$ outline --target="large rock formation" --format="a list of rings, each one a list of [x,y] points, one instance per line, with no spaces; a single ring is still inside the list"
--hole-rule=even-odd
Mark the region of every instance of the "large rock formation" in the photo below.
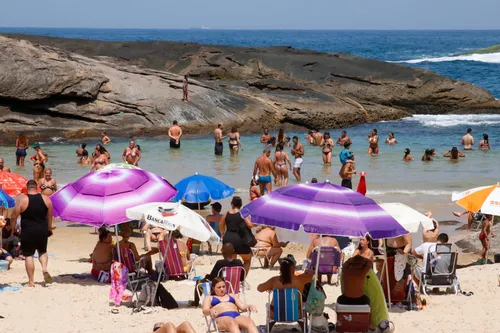
[[[191,43],[157,42],[109,42],[54,38],[24,35],[10,35],[9,38],[0,36],[0,121],[4,126],[4,131],[34,131],[50,135],[81,136],[105,129],[117,135],[153,135],[162,132],[175,118],[192,133],[205,132],[218,122],[240,125],[242,131],[258,131],[263,125],[272,126],[288,124],[306,127],[333,128],[374,121],[396,119],[415,113],[433,113],[499,111],[500,105],[487,91],[471,84],[446,78],[432,72],[339,53],[322,53],[285,47],[253,48],[202,45]],[[190,103],[182,102],[182,74],[190,74]]]

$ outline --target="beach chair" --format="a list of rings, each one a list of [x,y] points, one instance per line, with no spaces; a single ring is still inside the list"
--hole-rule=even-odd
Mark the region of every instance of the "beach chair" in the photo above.
[[[452,288],[455,294],[459,293],[458,279],[456,275],[456,268],[458,253],[452,250],[452,244],[436,244],[435,248],[431,247],[427,255],[426,271],[422,273],[420,281],[423,293],[427,296],[427,289],[440,288]]]
[[[177,279],[187,279],[195,275],[194,264],[194,260],[190,261],[191,265],[189,272],[185,270],[179,250],[175,239],[167,239],[159,242],[160,253],[163,261],[165,265],[165,272],[167,275],[168,279],[172,278]]]
[[[218,275],[223,278],[226,282],[228,292],[233,294],[242,295],[243,301],[246,301],[245,296],[244,280],[246,276],[246,272],[244,268],[239,266],[233,267],[224,267],[219,270]],[[243,275],[243,281],[240,279]]]
[[[336,275],[336,280],[333,285],[339,286],[339,278],[342,265],[341,260],[342,255],[340,249],[337,247],[331,247],[321,246],[320,256],[319,261],[318,278],[321,283],[321,278],[322,274],[326,274],[327,276]],[[320,248],[319,246],[314,248],[311,259],[311,264],[310,270],[316,270],[317,257],[318,249]],[[337,268],[337,273],[334,273],[333,268],[335,265]]]
[[[269,262],[271,258],[270,257],[268,253],[271,248],[272,247],[253,247],[251,248],[252,254],[252,258],[257,258],[262,269],[264,266],[265,260],[267,260]],[[263,262],[264,259],[264,264]]]
[[[150,278],[147,272],[143,271],[141,268],[141,264],[144,258],[136,259],[131,249],[122,247],[120,247],[120,258],[122,263],[128,270],[128,288],[136,297],[138,300],[138,294],[141,289],[142,285],[146,283]],[[117,248],[114,246],[112,253],[115,261],[119,261]]]
[[[334,309],[337,315],[336,328],[336,332],[341,333],[354,332],[358,332],[362,333],[369,332],[370,328],[371,309],[369,305],[345,305],[336,303],[334,306]]]
[[[276,323],[295,323],[301,320],[303,321],[303,332],[305,333],[307,325],[306,320],[306,315],[303,309],[301,293],[296,288],[291,288],[287,289],[276,289],[269,293],[268,298],[268,303],[266,306],[266,331],[269,333]]]
[[[205,283],[201,283],[201,288],[196,288],[196,292],[197,292],[200,300],[203,300],[200,302],[202,305],[204,297],[210,296],[211,292],[211,287],[212,283],[210,282],[203,282]],[[219,330],[217,323],[215,319],[209,315],[210,316],[204,316],[205,321],[207,326],[207,333],[218,332],[227,332]],[[251,312],[249,310],[247,315],[251,316]]]

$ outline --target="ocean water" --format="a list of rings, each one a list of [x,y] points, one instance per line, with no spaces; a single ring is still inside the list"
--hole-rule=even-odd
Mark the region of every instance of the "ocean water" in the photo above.
[[[438,219],[454,219],[450,212],[460,209],[451,202],[451,192],[499,182],[500,115],[419,115],[399,121],[375,123],[346,128],[353,141],[352,149],[356,156],[356,169],[367,173],[368,195],[380,202],[401,202],[422,211],[432,210]],[[500,97],[500,54],[461,56],[457,54],[500,43],[500,31],[261,31],[189,30],[145,30],[0,28],[0,32],[28,33],[62,37],[107,40],[169,40],[249,46],[261,46],[284,45],[321,51],[339,51],[428,69],[450,77],[468,81],[487,89],[496,97]],[[231,158],[226,142],[224,156],[216,157],[213,153],[213,138],[205,137],[183,140],[181,150],[170,150],[166,141],[142,139],[136,140],[144,151],[140,166],[163,176],[173,183],[196,172],[214,176],[236,188],[238,193],[247,201],[249,184],[252,174],[254,161],[263,151],[257,135],[246,135],[241,138],[244,150]],[[53,141],[41,144],[49,155],[49,167],[53,168],[54,176],[60,184],[71,182],[85,174],[89,169],[77,165],[75,155],[76,145],[62,142],[56,137]],[[302,169],[304,182],[316,176],[320,181],[328,180],[339,184],[339,147],[334,147],[333,166],[323,166],[320,148],[306,146],[305,162]],[[454,146],[459,146],[461,137],[470,126],[478,143],[483,133],[488,133],[493,149],[487,152],[474,150],[466,153],[466,158],[454,163],[440,156]],[[367,146],[366,137],[373,127],[378,129],[382,143],[389,132],[394,132],[399,144],[392,146],[380,143],[380,156],[373,157],[366,154]],[[0,154],[14,171],[30,177],[32,170],[30,164],[23,168],[16,168],[13,146],[0,146]],[[121,154],[127,144],[127,140],[114,140],[109,146],[113,162],[121,162]],[[426,148],[435,148],[439,154],[434,162],[421,162],[420,158]],[[404,148],[410,149],[415,161],[406,164],[402,160]],[[328,130],[336,141],[341,129]],[[304,143],[304,132],[295,132],[286,136],[298,135]],[[90,148],[98,141],[87,141]]]

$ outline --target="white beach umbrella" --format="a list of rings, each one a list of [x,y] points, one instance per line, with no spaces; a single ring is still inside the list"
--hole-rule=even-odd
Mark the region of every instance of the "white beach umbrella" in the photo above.
[[[417,232],[421,224],[424,229],[430,230],[435,228],[432,219],[410,207],[401,203],[382,203],[378,205],[383,209],[390,215],[405,229],[411,233]]]
[[[139,220],[144,219],[146,223],[170,231],[178,229],[183,235],[203,242],[209,241],[216,242],[221,241],[216,232],[211,228],[209,224],[202,216],[179,203],[171,202],[157,202],[155,203],[149,203],[126,209],[126,216],[133,220]]]
[[[140,169],[140,168],[131,164],[125,163],[112,163],[105,166],[98,170],[96,171],[104,171],[112,169]]]
[[[479,211],[484,214],[488,214],[496,216],[500,216],[500,185],[498,183],[494,185],[478,187],[462,192],[454,192],[452,195],[452,201],[456,201],[456,204],[467,210],[475,213]]]

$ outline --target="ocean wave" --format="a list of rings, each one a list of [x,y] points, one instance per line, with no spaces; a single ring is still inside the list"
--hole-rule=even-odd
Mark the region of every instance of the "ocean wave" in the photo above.
[[[464,115],[415,115],[411,117],[404,118],[405,121],[413,122],[417,122],[424,126],[431,127],[446,127],[459,126],[470,125],[468,126],[491,125],[500,124],[500,115],[490,114],[480,114],[476,115],[472,114],[468,114]]]
[[[367,190],[367,196],[376,196],[395,195],[418,196],[426,195],[433,196],[451,196],[454,191],[438,190],[415,190],[395,189],[382,191],[372,190],[374,191]]]
[[[394,61],[394,63],[403,63],[416,64],[426,62],[440,62],[463,61],[472,61],[488,63],[500,63],[500,53],[491,53],[487,54],[480,54],[460,55],[437,57],[430,57],[415,59],[399,61]]]

